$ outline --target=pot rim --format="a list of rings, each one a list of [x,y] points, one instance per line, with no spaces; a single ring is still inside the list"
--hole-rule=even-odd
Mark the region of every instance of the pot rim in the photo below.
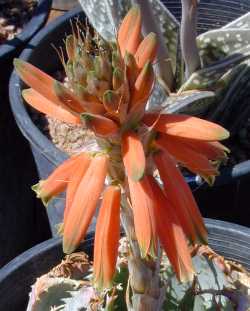
[[[24,27],[20,33],[14,38],[0,45],[0,60],[6,57],[6,58],[17,48],[29,40],[41,27],[46,21],[49,14],[50,8],[52,4],[52,0],[38,0],[38,3],[35,9],[31,18],[28,23],[24,25]]]
[[[13,259],[8,263],[1,268],[0,269],[0,283],[7,278],[10,274],[29,262],[29,261],[33,261],[34,257],[38,256],[42,253],[51,250],[56,246],[61,244],[62,238],[60,237],[54,237],[56,238],[51,238],[34,246],[27,250],[22,253]],[[84,243],[84,246],[89,247],[87,246],[92,246],[94,241],[94,233],[92,232],[87,235],[87,236],[83,243]]]
[[[217,220],[215,219],[205,218],[205,223],[209,233],[211,230],[212,237],[209,238],[209,242],[215,246],[215,248],[222,245],[219,243],[224,243],[220,239],[216,240],[218,235],[227,237],[232,238],[232,243],[236,243],[246,249],[246,253],[249,253],[249,268],[250,270],[250,228],[240,225],[225,221]],[[34,253],[36,257],[37,256],[46,251],[51,250],[56,246],[60,244],[62,240],[61,236],[60,237],[52,238],[36,245],[19,255],[4,266],[0,270],[0,284],[6,278],[14,271],[23,265],[34,259]],[[87,247],[92,246],[94,242],[94,232],[90,232],[87,236],[83,243]],[[218,242],[218,244],[214,244],[214,240]]]

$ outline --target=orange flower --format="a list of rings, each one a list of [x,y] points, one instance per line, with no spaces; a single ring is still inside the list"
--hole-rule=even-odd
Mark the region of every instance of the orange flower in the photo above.
[[[42,180],[31,188],[36,192],[38,198],[42,198],[41,199],[45,206],[47,206],[48,202],[54,197],[66,190],[67,187],[70,181],[71,174],[75,167],[78,167],[85,163],[87,155],[85,153],[79,154],[81,155],[71,157],[62,164],[57,168],[55,170],[46,180]]]
[[[155,224],[155,218],[153,213],[154,199],[152,190],[147,175],[139,181],[134,181],[128,177],[129,191],[133,210],[135,230],[136,235],[140,248],[142,257],[146,257],[148,254],[155,258],[156,254],[157,238]]]
[[[177,276],[180,281],[189,281],[193,279],[194,271],[190,254],[184,234],[182,228],[176,215],[173,208],[172,209],[171,204],[166,198],[161,189],[153,177],[149,175],[148,179],[152,190],[153,195],[154,207],[154,215],[156,222],[156,229],[161,243],[174,269]]]
[[[229,132],[217,124],[194,117],[185,115],[160,114],[160,115],[148,113],[144,116],[143,121],[147,126],[151,127],[158,132],[154,141],[155,147],[161,149],[165,150],[171,154],[180,164],[187,168],[192,172],[198,174],[204,178],[208,183],[212,184],[215,176],[219,174],[218,169],[218,161],[222,161],[226,159],[228,150],[217,141],[229,138]],[[214,160],[216,162],[211,162],[210,160]]]
[[[127,131],[122,137],[122,150],[123,160],[127,174],[132,180],[136,181],[140,180],[143,176],[145,171],[146,161],[143,146],[137,134],[131,131]]]
[[[72,204],[77,190],[79,185],[87,170],[88,169],[91,162],[91,158],[88,154],[84,153],[84,159],[81,160],[81,162],[77,163],[79,165],[75,165],[71,173],[69,182],[67,187],[66,196],[66,201],[64,213],[64,224],[66,221],[66,219],[70,208]]]
[[[108,186],[104,193],[103,198],[98,217],[96,227],[94,249],[94,262],[93,266],[95,283],[98,287],[103,288],[110,287],[110,283],[112,279],[115,272],[117,255],[118,255],[118,248],[120,232],[120,206],[121,192],[119,187],[115,186]]]
[[[173,206],[180,223],[185,234],[193,243],[199,242],[206,243],[207,241],[207,233],[204,225],[203,220],[192,194],[191,191],[184,178],[177,167],[175,160],[171,157],[167,151],[161,151],[155,153],[153,157],[160,175],[162,182],[163,182],[165,194],[169,202],[171,202],[170,208]]]
[[[75,195],[71,205],[68,210],[64,225],[63,242],[63,248],[64,252],[68,254],[74,251],[79,245],[82,240],[86,234],[87,230],[94,215],[99,198],[104,186],[105,178],[107,174],[108,164],[108,156],[104,155],[100,155],[93,158],[75,193]]]
[[[214,123],[195,117],[187,115],[182,114],[178,115],[174,114],[161,114],[147,113],[143,120],[143,122],[149,126],[153,125],[154,129],[158,131],[175,137],[189,138],[195,139],[201,141],[214,141],[227,139],[229,136],[229,132],[222,127]]]

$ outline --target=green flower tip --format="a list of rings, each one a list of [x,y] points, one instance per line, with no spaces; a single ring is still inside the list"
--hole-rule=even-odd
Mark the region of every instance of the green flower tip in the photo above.
[[[41,180],[42,181],[38,181],[40,182],[36,184],[31,187],[32,190],[36,193],[36,197],[42,200],[42,204],[43,203],[45,207],[47,207],[49,202],[51,198],[50,198],[43,193],[42,188],[43,181]]]
[[[86,113],[82,113],[80,116],[81,120],[87,122],[88,121],[92,121],[93,120],[93,116],[90,114]]]

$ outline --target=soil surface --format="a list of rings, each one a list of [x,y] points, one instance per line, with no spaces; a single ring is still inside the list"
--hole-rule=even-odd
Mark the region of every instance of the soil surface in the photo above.
[[[17,34],[21,32],[24,26],[31,18],[34,10],[37,5],[37,0],[0,0],[0,44],[2,44],[9,40],[13,39]]]

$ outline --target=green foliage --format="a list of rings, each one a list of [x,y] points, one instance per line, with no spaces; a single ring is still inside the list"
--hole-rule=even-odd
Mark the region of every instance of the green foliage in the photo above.
[[[49,311],[53,309],[63,311],[73,311],[86,310],[87,307],[91,298],[94,294],[93,288],[89,286],[83,286],[83,281],[76,281],[69,278],[65,278],[61,277],[57,278],[52,278],[46,275],[37,280],[34,286],[33,284],[32,291],[30,294],[30,300],[26,311]]]
[[[209,293],[203,294],[198,293],[202,291],[212,291],[215,293],[227,287],[232,288],[225,274],[211,261],[204,257],[196,256],[193,259],[194,266],[197,273],[197,279],[192,284],[188,283],[179,283],[171,269],[166,258],[164,261],[163,278],[167,284],[167,290],[166,299],[164,305],[164,310],[169,311],[189,311],[193,310],[198,311],[215,311],[218,303],[221,311],[233,311],[233,305],[226,296],[218,295],[216,297]]]

